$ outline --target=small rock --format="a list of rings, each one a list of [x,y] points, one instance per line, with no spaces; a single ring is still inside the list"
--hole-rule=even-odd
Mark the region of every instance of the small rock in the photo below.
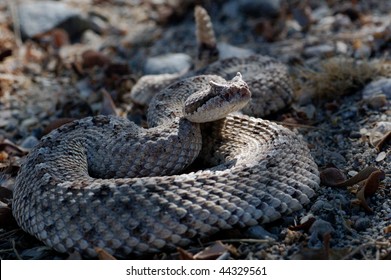
[[[336,44],[336,52],[339,54],[347,54],[349,49],[348,45],[345,43],[341,41],[337,41]]]
[[[239,0],[238,5],[239,11],[247,16],[258,17],[266,17],[271,18],[276,17],[278,16],[280,12],[281,6],[280,0]]]
[[[354,52],[354,57],[358,59],[360,59],[369,58],[371,54],[372,50],[371,47],[366,44],[361,44],[361,46],[357,48]]]
[[[378,95],[366,100],[368,105],[373,109],[379,109],[387,105],[387,100],[386,96],[382,94],[383,95]]]
[[[323,245],[323,238],[326,234],[330,233],[331,234],[335,231],[331,223],[325,221],[320,219],[317,219],[312,225],[309,230],[310,234],[311,234],[308,245],[311,248],[321,248]]]
[[[326,201],[322,200],[317,200],[313,205],[311,208],[311,212],[315,213],[313,214],[318,214],[324,210],[329,211],[333,209],[332,205]]]
[[[271,238],[276,240],[277,238],[277,236],[267,231],[262,227],[258,225],[257,226],[253,226],[247,229],[246,234],[249,238],[264,239],[269,239]]]
[[[354,131],[352,131],[349,136],[351,138],[355,139],[359,139],[363,136],[358,132]]]
[[[314,105],[312,104],[307,104],[309,105],[301,106],[293,106],[296,112],[302,114],[300,115],[304,115],[308,120],[314,119],[316,111],[316,109]]]
[[[330,9],[327,5],[323,5],[318,7],[313,10],[311,15],[314,21],[319,21],[326,17],[327,16],[329,16],[331,12],[330,13]]]
[[[32,118],[28,118],[22,121],[21,125],[23,128],[27,128],[31,127],[35,125],[39,122],[37,118],[35,117],[30,117]]]
[[[387,155],[385,151],[381,152],[378,154],[378,155],[375,160],[377,162],[379,162],[385,159]]]
[[[330,57],[335,53],[335,49],[334,46],[325,44],[322,45],[310,46],[306,48],[305,49],[303,53],[304,56],[309,57],[320,57],[325,58]]]
[[[44,1],[38,2],[24,3],[19,5],[18,10],[20,25],[20,30],[24,38],[30,38],[41,33],[43,33],[57,27],[65,29],[71,37],[77,36],[86,30],[91,28],[91,25],[88,19],[78,10],[70,7],[66,4],[53,1]]]
[[[376,96],[383,95],[385,95],[387,99],[391,99],[391,78],[382,78],[380,79],[372,82],[367,85],[363,90],[362,95],[364,100],[369,100]]]
[[[219,51],[219,59],[224,59],[232,57],[246,57],[251,55],[255,53],[252,50],[241,48],[231,45],[227,43],[219,43],[218,42],[217,47]]]
[[[369,218],[363,217],[364,218],[359,218],[355,221],[354,226],[354,228],[358,231],[362,231],[368,229],[370,226],[371,222]]]
[[[349,17],[345,15],[339,14],[338,14],[334,16],[334,20],[335,19],[332,25],[332,28],[334,31],[338,31],[344,28],[348,29],[349,28],[351,27],[351,21]]]
[[[21,147],[22,147],[26,149],[31,149],[39,143],[39,140],[34,136],[31,135],[29,136],[21,143]]]
[[[309,230],[310,233],[313,234],[317,234],[320,236],[322,236],[327,233],[331,233],[334,232],[334,229],[330,223],[325,221],[321,219],[317,219],[312,225]]]
[[[143,70],[145,75],[156,74],[163,74],[167,73],[171,74],[181,72],[185,72],[191,67],[192,61],[191,57],[189,55],[181,53],[171,53],[162,55],[148,58],[144,66]]]
[[[348,175],[352,177],[358,174],[358,172],[354,170],[352,170],[348,172]]]

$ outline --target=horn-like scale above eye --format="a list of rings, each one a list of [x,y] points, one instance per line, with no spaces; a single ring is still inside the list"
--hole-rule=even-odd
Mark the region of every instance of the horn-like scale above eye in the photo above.
[[[240,110],[247,104],[251,97],[251,94],[248,85],[244,82],[240,73],[238,73],[231,81],[219,82],[211,80],[209,83],[210,87],[205,91],[198,92],[193,94],[186,100],[183,112],[185,117],[190,121],[199,123],[215,121],[224,118],[230,113]]]

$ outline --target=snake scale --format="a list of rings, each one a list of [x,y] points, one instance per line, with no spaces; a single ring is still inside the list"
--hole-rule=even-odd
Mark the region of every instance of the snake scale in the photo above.
[[[314,194],[319,182],[318,170],[305,143],[294,132],[270,121],[238,114],[228,114],[225,118],[203,124],[192,123],[183,116],[183,106],[189,96],[195,92],[224,89],[229,83],[219,76],[206,75],[187,78],[165,88],[152,100],[148,114],[150,129],[143,129],[126,119],[113,116],[96,116],[74,121],[55,130],[41,140],[40,144],[31,151],[22,165],[16,180],[12,207],[15,219],[23,229],[59,252],[77,252],[94,258],[97,254],[94,248],[99,247],[116,256],[151,253],[174,249],[178,246],[187,246],[199,238],[206,237],[221,230],[270,222],[302,208]],[[264,87],[275,88],[275,83],[284,88],[285,79],[275,75],[268,75],[267,68],[259,60],[266,60],[282,73],[286,67],[270,59],[261,56],[242,59],[220,61],[212,67],[220,66],[217,73],[222,76],[229,76],[233,70],[243,72],[248,78],[255,69],[253,77],[267,77],[261,88],[254,87],[259,79],[249,79],[251,91],[256,92]],[[202,163],[203,169],[179,171],[190,164],[195,158]],[[242,83],[236,91],[241,91]]]
[[[207,237],[221,230],[267,223],[298,210],[310,201],[319,185],[318,170],[305,143],[292,131],[275,123],[248,115],[260,117],[276,112],[292,102],[292,90],[286,66],[269,57],[256,55],[243,58],[235,57],[216,61],[216,42],[209,17],[204,9],[196,6],[197,37],[201,47],[199,69],[185,73],[142,77],[132,89],[132,97],[135,103],[149,104],[148,117],[149,129],[141,128],[127,119],[114,116],[96,116],[74,121],[51,132],[27,155],[18,174],[14,187],[12,209],[14,217],[21,228],[59,252],[78,252],[87,257],[97,257],[97,246],[118,257],[174,250],[178,246],[185,247],[201,238]],[[240,109],[244,114],[231,113]]]

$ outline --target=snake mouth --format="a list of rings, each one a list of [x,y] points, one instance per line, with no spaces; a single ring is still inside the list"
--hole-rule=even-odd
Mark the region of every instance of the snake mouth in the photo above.
[[[248,103],[251,97],[251,93],[247,84],[243,81],[240,73],[238,73],[231,81],[220,83],[213,81],[213,80],[209,82],[210,87],[206,91],[191,95],[186,101],[183,112],[185,117],[190,121],[200,123],[209,122],[221,119],[225,117],[230,113],[240,110]]]

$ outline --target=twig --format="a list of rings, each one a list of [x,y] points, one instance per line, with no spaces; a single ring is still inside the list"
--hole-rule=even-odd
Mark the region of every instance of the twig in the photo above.
[[[18,12],[16,6],[17,3],[18,5],[18,1],[8,0],[7,1],[7,5],[11,14],[11,16],[13,23],[13,29],[15,37],[15,39],[18,51],[19,51],[22,45],[21,33],[20,28],[20,24]]]
[[[14,252],[16,256],[19,260],[22,260],[22,258],[19,254],[16,248],[15,241],[14,239],[11,239],[12,247]]]
[[[229,243],[237,242],[252,243],[261,243],[266,244],[275,242],[275,240],[269,239],[227,239],[223,240],[219,240],[224,243],[224,242]]]
[[[389,246],[391,245],[387,242],[372,242],[374,241],[363,244],[359,246],[349,253],[342,258],[344,260],[348,260],[352,258],[355,254],[360,253],[361,253],[364,258],[365,258],[365,256],[363,250],[369,247],[376,246],[376,245],[381,246]]]

